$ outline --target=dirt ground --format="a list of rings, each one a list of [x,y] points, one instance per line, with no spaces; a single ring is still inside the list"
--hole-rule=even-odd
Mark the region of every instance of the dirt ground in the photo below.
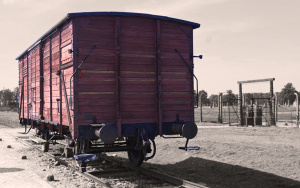
[[[144,167],[157,170],[162,172],[166,172],[171,175],[195,182],[204,183],[209,187],[259,187],[263,188],[268,187],[300,187],[300,129],[295,127],[231,127],[224,125],[200,123],[197,137],[189,141],[189,146],[200,146],[199,150],[184,151],[177,148],[184,146],[185,142],[184,138],[174,139],[166,139],[159,137],[155,139],[157,147],[157,153],[155,157],[143,164]],[[4,139],[0,143],[0,187],[16,187],[13,185],[23,185],[20,187],[96,187],[96,184],[80,177],[73,171],[61,165],[55,167],[55,162],[48,159],[40,152],[30,149],[19,143],[9,135],[14,134],[25,130],[0,126],[0,138]],[[46,181],[46,176],[54,173],[55,181],[50,182]],[[125,152],[114,153],[119,157],[128,159]],[[27,155],[28,160],[22,160],[21,155]],[[12,145],[11,150],[6,147],[8,144]]]
[[[24,132],[24,128],[13,128],[1,125],[0,126],[0,137],[3,141],[0,141],[0,188],[49,188],[53,187],[58,188],[72,188],[76,187],[91,188],[95,188],[97,184],[84,178],[80,176],[73,170],[69,168],[62,165],[57,164],[54,160],[50,159],[42,153],[34,149],[28,147],[17,141],[13,136],[25,136],[20,132]],[[47,181],[47,176],[52,175],[54,176],[54,181]],[[22,156],[26,156],[28,159],[22,159]],[[7,145],[11,145],[11,148],[7,148]]]
[[[143,166],[165,172],[178,177],[195,182],[204,183],[209,187],[259,187],[263,188],[270,187],[300,187],[300,129],[292,127],[250,127],[204,126],[208,124],[200,124],[198,134],[196,138],[190,141],[189,146],[199,146],[200,150],[183,151],[177,148],[185,145],[185,139],[170,139],[156,138],[157,149],[157,153],[154,158],[144,163]],[[123,152],[122,157],[127,156]]]

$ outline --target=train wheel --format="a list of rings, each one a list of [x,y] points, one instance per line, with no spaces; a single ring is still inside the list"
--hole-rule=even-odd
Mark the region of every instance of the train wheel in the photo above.
[[[128,153],[129,161],[135,166],[140,166],[143,162],[145,157],[145,153],[143,148],[137,147],[136,147],[138,144],[138,139],[136,138],[130,138],[127,140],[127,144],[131,149],[132,147],[132,149],[128,151]]]

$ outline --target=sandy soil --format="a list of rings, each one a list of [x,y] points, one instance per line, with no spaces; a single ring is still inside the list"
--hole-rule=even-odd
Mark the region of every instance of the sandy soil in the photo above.
[[[300,128],[268,127],[227,127],[221,126],[218,128],[200,128],[197,137],[190,141],[190,146],[199,146],[201,150],[184,151],[177,148],[184,145],[185,139],[168,139],[156,138],[157,150],[157,154],[155,158],[144,164],[144,166],[157,169],[194,182],[202,182],[206,184],[210,187],[289,187],[300,187]]]
[[[155,139],[157,146],[157,153],[155,157],[143,164],[144,167],[158,170],[191,181],[204,183],[210,187],[259,187],[263,188],[268,187],[300,187],[300,129],[295,127],[231,127],[224,125],[202,123],[198,125],[199,129],[197,137],[189,141],[189,146],[199,146],[200,150],[183,151],[177,148],[185,145],[185,139],[166,139],[159,137]],[[61,165],[55,167],[55,162],[50,160],[40,152],[28,148],[13,139],[9,134],[16,134],[25,130],[0,126],[0,137],[4,140],[0,142],[0,187],[30,187],[95,187],[95,184],[79,176],[71,170]],[[46,176],[54,173],[55,181],[50,182],[46,181]],[[127,159],[127,154],[124,152],[120,152],[115,155]],[[21,155],[26,155],[28,159],[26,161],[21,159]],[[11,149],[6,148],[8,144],[12,145]]]
[[[0,188],[48,188],[52,187],[59,188],[73,188],[75,187],[92,188],[96,187],[96,184],[77,174],[71,169],[64,166],[57,164],[53,159],[47,159],[48,157],[42,153],[26,146],[17,141],[12,135],[17,136],[25,136],[18,132],[24,132],[24,129],[18,128],[9,128],[6,126],[0,125],[0,138],[2,138],[2,141],[0,141]],[[47,175],[54,175],[54,181],[47,181]],[[28,158],[25,160],[21,160],[24,155]],[[11,145],[11,148],[7,148],[7,145]]]

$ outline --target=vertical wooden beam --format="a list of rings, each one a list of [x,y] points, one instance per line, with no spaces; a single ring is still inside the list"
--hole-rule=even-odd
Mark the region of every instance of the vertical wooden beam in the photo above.
[[[25,106],[24,108],[25,102],[24,103],[25,99],[25,94],[24,96],[25,93],[24,88],[25,90],[24,83],[24,59],[22,56],[22,92],[23,96],[22,105],[22,112],[23,116],[22,114],[23,120],[25,117],[24,116],[25,112],[24,114]]]
[[[36,102],[35,104],[36,98],[36,49],[33,49],[32,51],[34,56],[35,57],[31,58],[34,63],[31,63],[34,65],[30,65],[35,67],[32,67],[32,70],[35,71],[31,73],[33,77],[30,79],[34,81],[31,81],[32,91],[33,92],[32,95],[32,103],[34,106],[34,108],[32,108],[32,112],[31,117],[32,118],[36,119]],[[32,123],[33,125],[33,120]]]
[[[191,78],[190,84],[190,88],[191,102],[189,106],[188,105],[188,109],[190,112],[190,118],[192,118],[188,121],[194,122],[195,121],[194,116],[194,79],[193,75],[190,75],[190,80]],[[191,64],[191,68],[194,75],[194,69],[193,54],[193,29],[191,28],[189,28],[189,32],[187,36],[188,36],[189,43],[190,59]],[[199,99],[197,97],[197,103]],[[197,91],[196,92],[200,92],[198,91]],[[198,93],[197,94],[198,97]]]
[[[59,120],[60,128],[60,132],[61,136],[63,134],[62,127],[62,81],[63,80],[59,79],[59,95],[60,103],[59,101],[60,115],[59,113],[60,117],[60,122]],[[62,62],[61,61],[61,30],[63,29],[59,28],[59,40],[58,38],[59,42],[59,71],[61,71]],[[58,76],[60,76],[59,74]]]
[[[32,73],[31,66],[31,61],[32,57],[31,52],[32,51],[28,52],[27,65],[28,65],[27,70],[28,74],[27,72],[28,84],[28,89],[27,87],[28,91],[28,98],[29,100],[27,102],[28,120],[31,119],[31,115],[30,117],[31,113],[30,114],[31,110],[31,71]]]
[[[20,103],[19,108],[19,121],[21,117],[22,112],[23,114],[22,118],[23,117],[24,119],[24,111],[23,106],[24,108],[24,82],[23,84],[24,79],[22,75],[22,85],[19,84],[19,87],[22,87],[18,89],[21,90],[19,99],[20,99],[19,102]],[[20,75],[20,72],[19,73]]]
[[[278,118],[278,97],[276,93],[275,93],[274,97],[276,98],[274,98],[275,102],[275,109],[274,107],[275,113],[275,124],[277,122]]]
[[[27,105],[26,103],[27,109],[27,122],[28,124],[29,116],[29,104],[28,106],[29,100],[29,69],[28,56],[28,52],[26,56],[27,62],[26,60],[27,66],[27,71],[26,69],[27,73],[26,72],[27,80]]]
[[[42,49],[43,43],[41,42],[39,47],[40,59],[40,92],[39,90],[40,94],[40,106],[39,117],[41,120],[44,119],[43,113],[44,107],[44,78],[43,73],[44,75],[43,67],[44,69],[43,62],[43,47]]]
[[[244,108],[246,105],[246,98],[245,94],[242,94],[242,104]]]
[[[36,96],[37,90],[37,78],[36,80],[37,74],[37,52],[38,48],[36,47],[34,52],[35,56],[35,79],[34,77],[35,83],[35,87],[34,92],[35,90],[34,94],[35,108],[34,112],[35,118],[36,120],[38,115],[36,102],[37,100]]]
[[[270,114],[270,119],[271,125],[275,125],[275,120],[273,110],[273,104],[272,104],[274,100],[274,95],[273,86],[273,82],[271,79],[270,84],[270,104],[269,102],[270,110],[269,108]]]
[[[239,98],[238,103],[239,101],[240,114],[240,118],[241,126],[244,126],[244,122],[243,111],[242,96],[243,95],[242,90],[242,83],[239,83]]]
[[[80,118],[80,114],[79,116],[80,108],[78,98],[78,78],[79,78],[78,74],[75,74],[72,81],[73,81],[72,86],[73,86],[72,90],[68,90],[73,93],[69,93],[70,97],[73,96],[73,120],[71,116],[71,113],[69,104],[68,99],[68,97],[66,103],[68,110],[69,108],[68,117],[68,121],[72,122],[71,123],[70,125],[72,126],[70,131],[71,131],[73,137],[78,138],[79,136],[79,131],[78,133],[79,127],[79,123],[78,125]],[[79,26],[80,20],[81,19],[73,18],[71,22],[72,26],[73,38],[73,51],[76,51],[78,50],[78,40],[77,31],[79,30]],[[75,72],[75,71],[79,65],[79,63],[77,53],[75,53],[73,52],[73,72]],[[62,89],[64,90],[65,85],[63,82]],[[70,85],[71,87],[71,82]]]
[[[49,43],[49,50],[50,58],[49,56],[50,62],[49,62],[50,64],[50,120],[53,121],[53,114],[52,110],[53,112],[52,103],[52,36],[50,36]]]
[[[116,86],[116,90],[115,94],[116,98],[116,124],[118,132],[118,137],[121,137],[121,119],[120,96],[120,88],[121,90],[120,83],[120,17],[116,17],[115,24],[115,72]]]
[[[72,126],[72,121],[70,111],[68,100],[66,87],[65,84],[64,75],[64,71],[61,71],[60,74],[60,79],[62,84],[62,88],[64,93],[64,96],[66,108],[68,119],[68,123],[70,132],[72,133],[73,130],[75,135],[75,131]],[[74,138],[74,135],[73,136]]]
[[[157,95],[156,99],[157,113],[157,118],[158,134],[161,135],[162,135],[162,117],[161,100],[162,96],[161,95],[162,90],[161,87],[161,35],[160,20],[157,20],[156,25],[156,70],[157,88]]]

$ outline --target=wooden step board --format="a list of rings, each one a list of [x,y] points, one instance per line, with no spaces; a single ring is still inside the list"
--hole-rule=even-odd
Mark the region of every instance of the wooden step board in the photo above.
[[[30,140],[38,144],[43,144],[47,142],[46,140],[36,137],[29,137]]]
[[[105,124],[89,124],[93,127],[101,127],[105,126]]]

